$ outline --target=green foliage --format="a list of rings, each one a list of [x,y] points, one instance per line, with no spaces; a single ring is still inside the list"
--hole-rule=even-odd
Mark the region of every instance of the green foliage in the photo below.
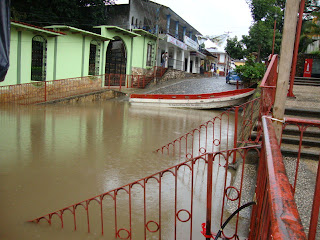
[[[263,63],[259,63],[255,62],[255,58],[253,55],[249,55],[247,58],[247,62],[246,60],[245,65],[236,66],[236,68],[235,70],[238,74],[241,79],[244,83],[249,83],[247,82],[254,83],[259,81],[263,78],[265,71],[265,66]]]
[[[91,29],[93,26],[105,23],[106,16],[105,11],[105,5],[114,3],[114,0],[15,0],[11,2],[11,15],[13,20],[15,20],[32,24],[39,26],[46,26],[56,24],[67,25],[84,29]]]
[[[320,50],[316,51],[315,51],[308,53],[314,55],[315,55],[319,57],[320,57]]]
[[[320,12],[313,12],[309,14],[308,18],[303,21],[301,32],[299,48],[299,52],[306,52],[308,45],[312,43],[317,40],[312,37],[320,35],[320,27],[319,23],[316,22],[320,20]]]
[[[227,43],[225,49],[225,51],[229,54],[231,58],[236,59],[244,59],[242,58],[246,55],[246,51],[244,49],[243,44],[240,40],[239,42],[236,35],[234,38],[227,39]]]

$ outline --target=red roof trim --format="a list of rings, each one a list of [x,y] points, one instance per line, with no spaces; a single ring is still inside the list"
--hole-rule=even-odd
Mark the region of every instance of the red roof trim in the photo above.
[[[256,90],[252,88],[248,88],[246,89],[240,89],[222,92],[211,93],[199,94],[132,94],[131,93],[130,98],[134,98],[155,99],[172,99],[176,100],[197,99],[201,99],[220,98],[234,96],[250,92],[251,91]]]
[[[44,28],[30,24],[14,20],[11,20],[11,22],[12,22],[23,25],[39,29],[50,32],[60,34],[65,35],[67,34],[62,32],[56,31],[49,29]]]

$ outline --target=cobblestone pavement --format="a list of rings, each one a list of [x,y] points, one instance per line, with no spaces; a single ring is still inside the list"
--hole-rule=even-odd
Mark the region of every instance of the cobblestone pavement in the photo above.
[[[146,89],[145,93],[156,94],[191,94],[210,93],[226,91],[232,90],[236,89],[236,85],[227,84],[225,77],[220,77],[218,78],[212,77],[208,78],[196,78],[192,79],[174,80],[164,83],[156,85]]]

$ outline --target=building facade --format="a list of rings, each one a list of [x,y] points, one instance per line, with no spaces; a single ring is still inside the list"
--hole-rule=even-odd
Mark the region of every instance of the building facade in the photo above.
[[[18,22],[11,22],[10,61],[9,69],[4,81],[0,83],[1,86],[29,83],[33,81],[48,81],[60,79],[109,74],[145,74],[142,70],[153,69],[155,56],[156,36],[148,32],[141,29],[130,31],[114,26],[99,26],[100,30],[100,34],[95,33],[68,26],[56,25],[44,27],[40,27]]]
[[[107,24],[125,28],[130,31],[136,29],[142,29],[151,33],[159,37],[157,42],[156,59],[156,63],[158,66],[162,65],[162,56],[166,51],[168,54],[168,59],[163,66],[175,69],[195,73],[200,73],[201,61],[207,57],[199,51],[199,46],[196,35],[201,35],[201,33],[194,28],[187,22],[172,10],[168,7],[146,0],[131,0],[128,4],[107,6],[107,10],[108,20]]]

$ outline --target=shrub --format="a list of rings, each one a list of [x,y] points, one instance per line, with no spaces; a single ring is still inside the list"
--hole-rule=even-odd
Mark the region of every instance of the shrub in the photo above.
[[[246,60],[245,65],[237,66],[236,67],[235,71],[237,72],[242,81],[246,84],[250,83],[251,84],[256,83],[262,79],[264,75],[265,71],[265,66],[263,63],[259,63],[255,62],[255,58],[253,55],[249,55]]]

